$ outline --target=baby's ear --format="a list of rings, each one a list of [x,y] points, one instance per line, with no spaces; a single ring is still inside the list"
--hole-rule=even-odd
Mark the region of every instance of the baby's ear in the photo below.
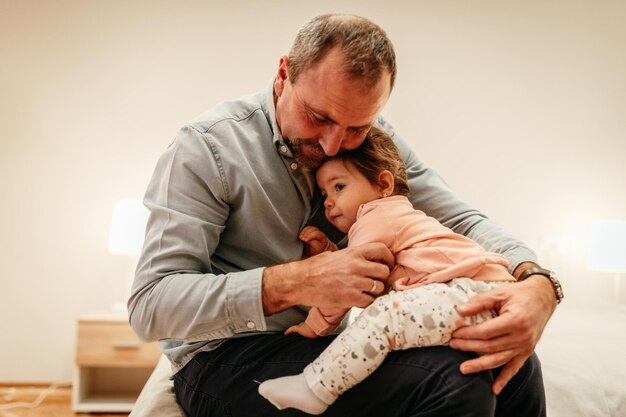
[[[380,189],[381,196],[392,196],[394,189],[394,176],[389,170],[384,170],[379,173],[378,178],[378,185]]]

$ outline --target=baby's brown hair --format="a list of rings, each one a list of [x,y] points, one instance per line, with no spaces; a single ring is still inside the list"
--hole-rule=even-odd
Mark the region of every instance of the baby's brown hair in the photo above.
[[[391,172],[394,178],[394,195],[409,196],[409,188],[405,165],[399,154],[399,151],[392,139],[387,133],[376,127],[372,127],[362,143],[358,148],[341,152],[335,157],[350,162],[373,184],[378,184],[378,176],[384,170]]]

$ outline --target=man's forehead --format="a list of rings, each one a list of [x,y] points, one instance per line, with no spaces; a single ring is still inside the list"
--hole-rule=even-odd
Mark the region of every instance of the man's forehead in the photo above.
[[[341,124],[340,121],[334,120],[336,119],[323,108],[317,108],[313,105],[311,105],[303,98],[302,103],[306,110],[314,114],[316,117],[324,119],[336,124]],[[363,119],[365,122],[361,124],[351,124],[346,127],[355,128],[368,128],[372,126],[374,122],[377,115],[375,114],[371,116]],[[357,123],[361,122],[360,119]]]
[[[388,90],[377,88],[364,89],[363,85],[357,80],[346,79],[342,80],[333,79],[329,80],[314,76],[315,70],[312,69],[304,73],[293,85],[294,93],[306,110],[329,119],[346,127],[364,127],[372,124],[382,109],[388,97]]]

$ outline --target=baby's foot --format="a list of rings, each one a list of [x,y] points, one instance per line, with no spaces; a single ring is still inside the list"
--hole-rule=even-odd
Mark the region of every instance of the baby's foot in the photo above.
[[[259,385],[259,393],[280,410],[287,408],[295,408],[310,414],[317,415],[322,414],[329,406],[316,396],[307,384],[303,374],[296,375],[267,380]]]

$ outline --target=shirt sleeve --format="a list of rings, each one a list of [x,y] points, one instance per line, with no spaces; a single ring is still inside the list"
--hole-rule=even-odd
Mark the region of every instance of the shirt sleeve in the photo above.
[[[143,251],[139,260],[128,306],[131,326],[140,337],[146,340],[169,340],[192,341],[222,339],[241,332],[266,330],[261,298],[261,281],[263,268],[227,273],[217,273],[213,271],[210,260],[215,251],[229,215],[228,192],[219,160],[205,134],[191,127],[184,127],[159,160],[143,201],[150,211]]]
[[[436,171],[428,167],[418,159],[411,147],[400,137],[396,134],[390,124],[380,117],[378,123],[380,127],[392,136],[406,165],[410,191],[410,199],[414,207],[437,219],[440,223],[456,232],[471,238],[488,251],[499,253],[507,257],[509,261],[509,272],[513,272],[520,263],[528,261],[537,262],[536,254],[522,242],[515,238],[479,211],[469,205],[455,194]]]

